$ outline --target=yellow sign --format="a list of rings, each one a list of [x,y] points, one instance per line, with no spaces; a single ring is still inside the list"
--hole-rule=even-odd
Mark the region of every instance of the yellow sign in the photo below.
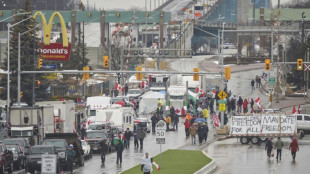
[[[231,68],[232,67],[229,66],[225,67],[225,78],[226,80],[230,80],[231,78]]]
[[[199,81],[199,74],[193,74],[193,81]],[[193,72],[199,72],[199,68],[193,68]]]
[[[226,109],[226,105],[221,103],[219,105],[219,111],[225,111]]]
[[[210,5],[208,4],[204,4],[204,7],[208,7]]]
[[[227,96],[227,94],[222,90],[218,95],[218,97],[222,100],[224,100]]]
[[[42,76],[43,78],[48,79],[55,79],[56,81],[57,77],[57,73],[51,73],[50,75],[46,76]]]
[[[143,79],[143,75],[144,74],[140,73],[137,72],[136,75],[136,79],[138,80],[142,80]],[[138,67],[140,66],[136,67],[136,71],[140,71],[142,71],[142,67]]]
[[[50,44],[50,40],[51,36],[53,22],[56,15],[57,15],[60,21],[62,33],[63,37],[62,36],[63,41],[63,45],[64,47],[68,47],[69,45],[68,41],[66,25],[64,20],[62,16],[59,12],[54,12],[51,16],[48,24],[47,25],[47,21],[44,15],[41,11],[39,11],[34,14],[33,18],[36,19],[37,15],[40,15],[42,23],[44,35],[44,43],[45,45],[49,45]]]

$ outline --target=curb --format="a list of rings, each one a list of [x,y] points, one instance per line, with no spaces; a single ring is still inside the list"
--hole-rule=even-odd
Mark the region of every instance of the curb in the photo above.
[[[216,171],[217,167],[214,159],[209,157],[207,158],[210,158],[212,161],[208,164],[206,165],[196,172],[193,174],[210,174]],[[207,155],[206,153],[202,151],[202,152],[206,157]]]

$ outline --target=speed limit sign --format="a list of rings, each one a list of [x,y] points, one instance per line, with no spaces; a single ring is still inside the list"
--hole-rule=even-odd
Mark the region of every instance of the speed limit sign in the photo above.
[[[161,120],[157,123],[156,128],[156,144],[165,144],[165,139],[166,127],[166,123],[162,120]]]

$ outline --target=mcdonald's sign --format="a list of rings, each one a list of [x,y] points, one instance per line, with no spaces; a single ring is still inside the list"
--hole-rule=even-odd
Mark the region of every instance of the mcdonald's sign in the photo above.
[[[62,16],[59,12],[54,12],[51,16],[48,23],[44,15],[41,11],[39,11],[34,14],[33,18],[36,19],[37,16],[40,15],[42,23],[44,36],[44,41],[42,44],[42,48],[38,50],[42,55],[42,59],[61,61],[68,61],[70,56],[71,49],[71,45],[68,41],[67,31],[65,22]],[[50,43],[51,37],[52,27],[55,16],[58,16],[61,26],[63,43],[62,44],[58,43]]]

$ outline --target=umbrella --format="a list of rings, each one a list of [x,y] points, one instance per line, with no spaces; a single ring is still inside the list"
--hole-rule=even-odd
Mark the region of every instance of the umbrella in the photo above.
[[[202,122],[206,123],[207,121],[205,119],[201,118],[197,118],[197,120],[196,118],[194,122]]]
[[[120,100],[121,101],[119,101],[114,104],[118,104],[121,105],[123,108],[125,106],[125,102]]]
[[[161,93],[165,95],[166,95],[166,92],[164,91],[158,91]]]

